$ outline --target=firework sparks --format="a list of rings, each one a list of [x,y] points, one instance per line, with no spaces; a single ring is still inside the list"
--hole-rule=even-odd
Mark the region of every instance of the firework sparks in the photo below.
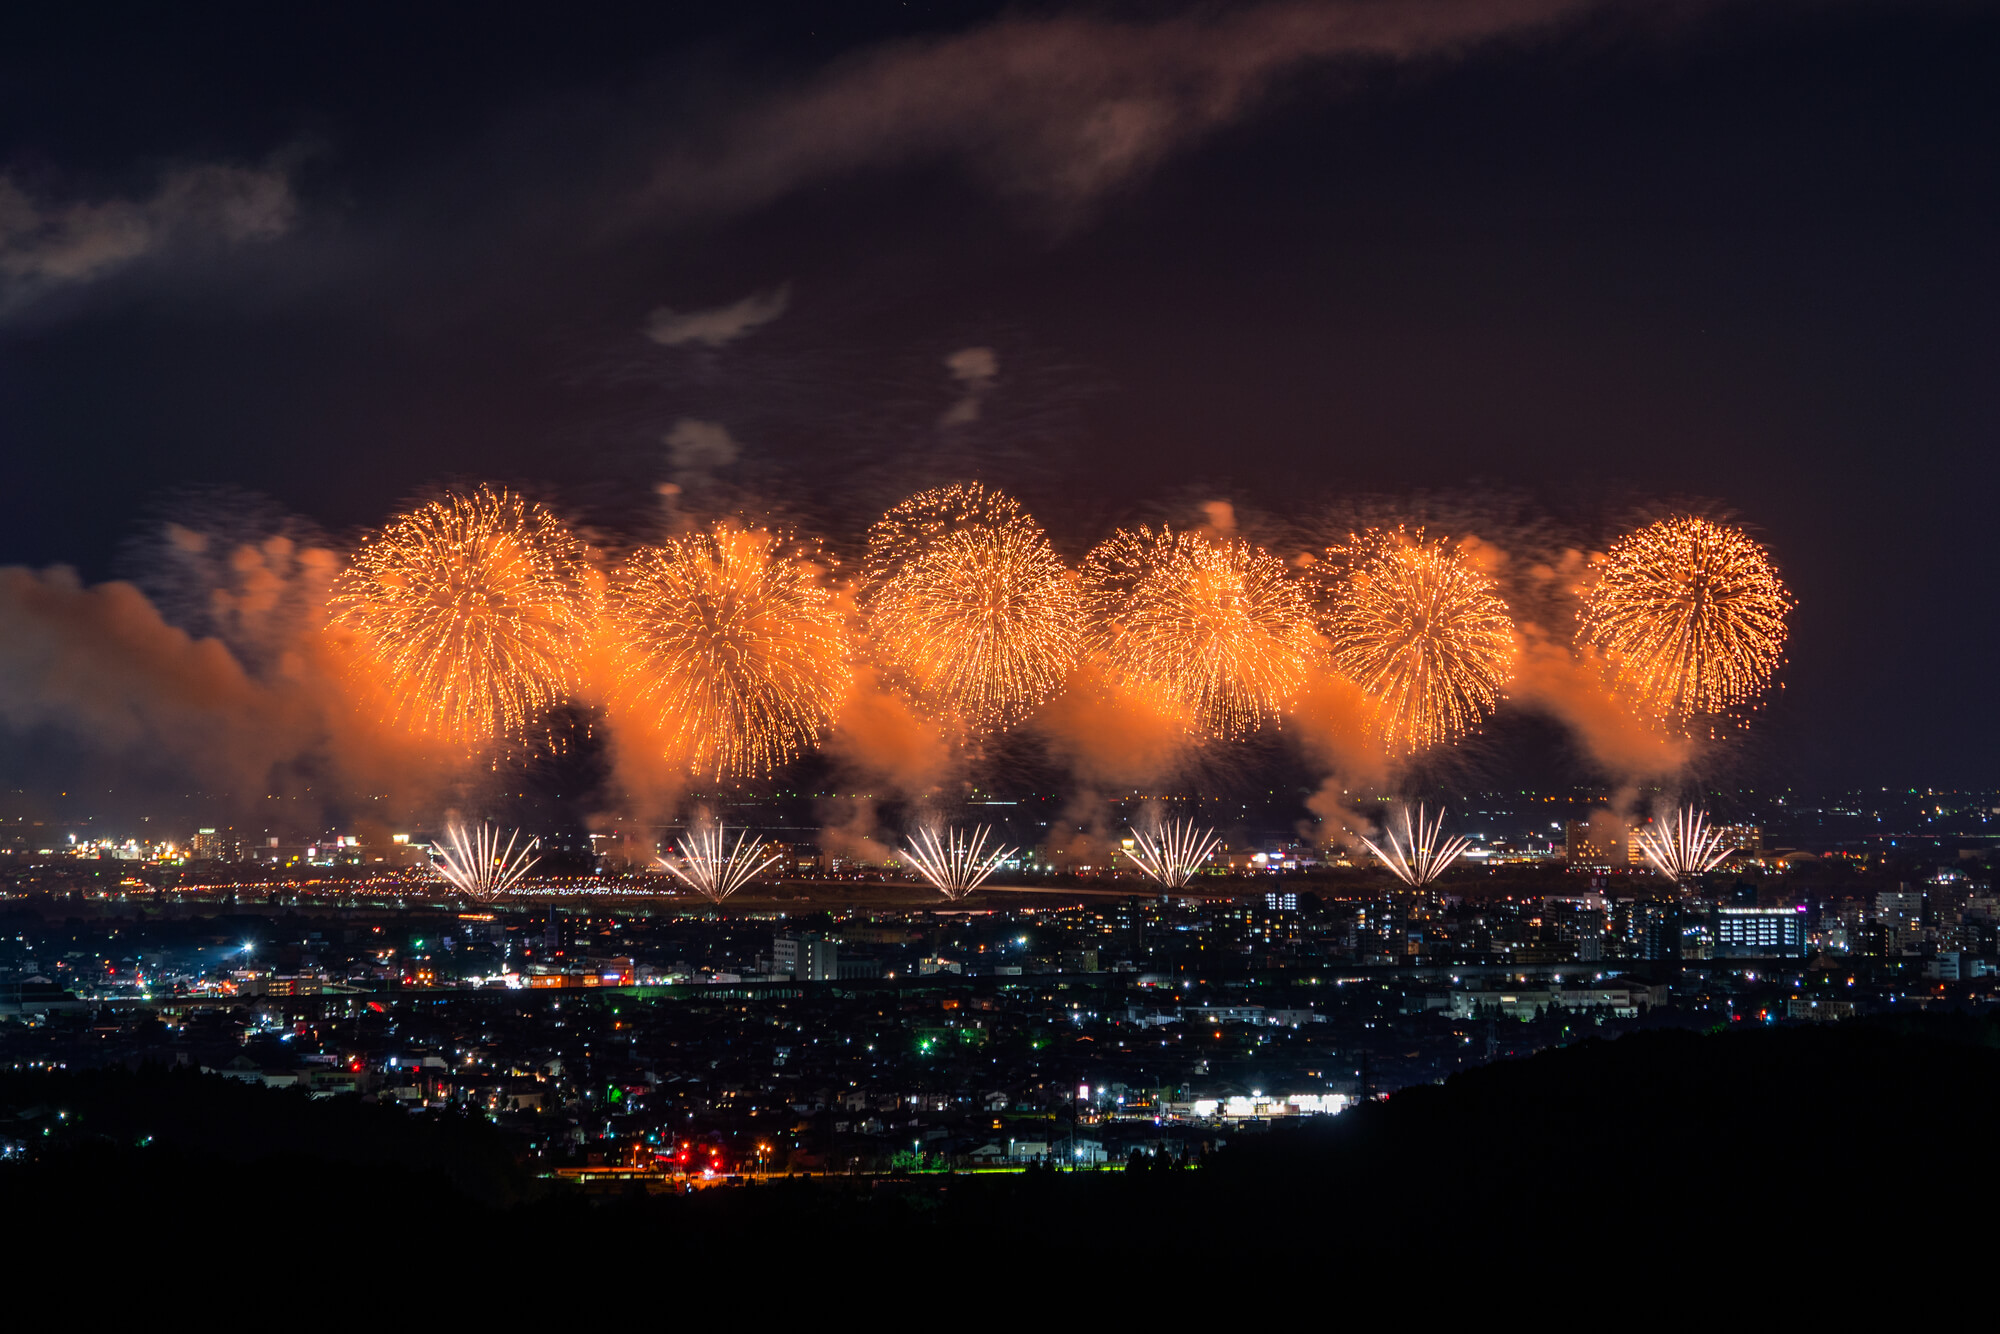
[[[989,827],[981,826],[968,833],[954,829],[942,838],[934,828],[921,829],[903,852],[906,863],[950,900],[962,899],[981,886],[1015,850],[999,845],[990,853],[985,850]]]
[[[1648,828],[1637,830],[1634,836],[1639,847],[1663,876],[1678,884],[1707,872],[1726,858],[1734,850],[1723,845],[1722,830],[1708,828],[1705,815],[1691,806],[1680,810],[1658,829]]]
[[[444,847],[438,852],[435,867],[446,881],[470,898],[481,901],[493,900],[517,886],[538,859],[530,856],[540,841],[532,838],[517,853],[515,849],[521,830],[511,831],[503,849],[500,843],[498,830],[484,823],[474,832],[469,833],[464,826],[455,824],[447,828]]]
[[[717,905],[783,859],[780,853],[762,855],[763,839],[748,839],[748,830],[740,831],[734,846],[726,846],[724,827],[703,821],[677,840],[678,857],[666,856],[658,858],[659,865],[681,882]]]
[[[868,633],[890,664],[912,683],[919,695],[982,731],[1009,725],[1060,688],[1080,652],[1080,607],[1073,579],[1040,529],[1013,499],[974,483],[920,493],[894,508],[869,531],[865,604]]]
[[[620,698],[653,719],[671,757],[684,759],[690,771],[718,778],[765,774],[809,749],[828,727],[849,680],[848,645],[839,605],[820,580],[820,568],[807,552],[788,550],[774,535],[719,526],[709,533],[691,535],[637,552],[621,569],[607,600],[607,631],[618,659]]]
[[[1091,647],[1101,653],[1114,681],[1162,695],[1210,735],[1232,738],[1278,719],[1304,683],[1315,648],[1307,599],[1278,559],[1247,543],[1142,527],[1121,531],[1092,551],[1083,568]]]
[[[1762,546],[1740,531],[1692,515],[1658,521],[1617,541],[1581,609],[1578,640],[1604,653],[1614,685],[1640,710],[1676,727],[1689,728],[1699,716],[1713,717],[1754,702],[1783,660],[1787,615],[1794,603]]]
[[[585,549],[550,511],[510,492],[482,486],[469,494],[453,494],[401,516],[362,546],[335,585],[333,626],[353,637],[362,666],[392,700],[396,721],[430,737],[470,747],[520,733],[536,715],[564,700],[576,686],[575,649],[588,633],[594,611]]]
[[[1164,888],[1176,889],[1185,887],[1222,841],[1213,830],[1200,831],[1192,820],[1166,822],[1154,834],[1132,829],[1134,848],[1118,850],[1138,866],[1144,874]]]
[[[1402,838],[1389,831],[1385,838],[1386,850],[1365,837],[1361,841],[1377,859],[1400,880],[1416,889],[1433,883],[1469,846],[1470,840],[1462,836],[1440,839],[1441,831],[1446,812],[1442,808],[1434,821],[1426,821],[1424,808],[1420,803],[1414,822],[1407,806],[1401,811]]]
[[[1332,568],[1345,570],[1329,582],[1324,628],[1331,643],[1335,669],[1359,686],[1371,702],[1371,727],[1390,752],[1410,754],[1456,739],[1474,728],[1493,710],[1512,671],[1516,648],[1512,619],[1494,581],[1477,568],[1458,546],[1396,531],[1373,530],[1330,552]]]

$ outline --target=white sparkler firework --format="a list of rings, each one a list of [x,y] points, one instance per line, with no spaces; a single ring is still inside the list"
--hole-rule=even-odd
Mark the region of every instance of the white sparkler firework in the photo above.
[[[687,886],[718,904],[763,872],[782,860],[782,854],[773,853],[759,861],[762,838],[751,839],[746,847],[747,829],[740,832],[734,845],[724,852],[725,832],[721,825],[704,823],[692,828],[677,841],[680,858],[663,856],[658,859],[661,866]]]
[[[1679,811],[1658,829],[1640,829],[1634,834],[1638,845],[1660,873],[1676,883],[1706,872],[1724,860],[1734,849],[1722,846],[1723,832],[1706,827],[1706,814],[1690,806]]]
[[[516,886],[538,859],[530,856],[540,841],[532,838],[517,854],[514,847],[522,831],[512,830],[503,850],[495,827],[483,824],[470,836],[463,825],[447,827],[445,844],[434,865],[444,879],[469,897],[482,901],[492,900]]]
[[[977,889],[1014,850],[998,846],[990,854],[983,851],[990,828],[981,825],[969,834],[954,829],[944,839],[932,828],[921,829],[904,851],[904,860],[948,899],[957,901]]]
[[[1152,835],[1132,827],[1134,850],[1117,850],[1135,863],[1147,876],[1166,889],[1184,888],[1220,843],[1220,838],[1212,829],[1200,833],[1192,819],[1165,823]]]
[[[1413,887],[1421,888],[1432,882],[1469,847],[1470,840],[1462,836],[1454,836],[1441,842],[1439,837],[1446,811],[1441,809],[1435,821],[1426,821],[1424,807],[1420,803],[1414,824],[1407,806],[1402,811],[1403,832],[1400,841],[1392,831],[1385,836],[1386,850],[1364,837],[1361,841],[1395,876]]]

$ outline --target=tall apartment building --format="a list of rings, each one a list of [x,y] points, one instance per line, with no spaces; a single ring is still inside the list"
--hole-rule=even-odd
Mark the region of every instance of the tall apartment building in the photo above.
[[[1915,953],[1923,941],[1923,925],[1924,893],[1905,884],[1894,891],[1878,891],[1875,900],[1875,920],[1882,930],[1884,951],[1890,954]]]
[[[772,952],[772,970],[802,981],[832,981],[841,978],[837,944],[815,933],[782,933],[774,937]]]
[[[1630,823],[1601,820],[1592,822],[1570,821],[1565,826],[1565,859],[1570,865],[1614,869],[1645,864],[1644,854],[1632,836]]]

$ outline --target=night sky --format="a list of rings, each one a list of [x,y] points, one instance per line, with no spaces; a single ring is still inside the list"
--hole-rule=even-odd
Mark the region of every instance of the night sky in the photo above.
[[[762,505],[846,542],[917,485],[975,474],[1021,495],[1072,559],[1121,521],[1189,518],[1202,501],[1229,500],[1245,530],[1276,545],[1387,511],[1599,549],[1627,523],[1684,503],[1737,518],[1769,545],[1798,601],[1783,684],[1740,748],[1746,779],[1813,785],[1994,782],[1994,592],[1987,519],[2000,479],[2000,10],[1970,3],[1398,3],[1193,8],[852,4],[655,8],[645,16],[441,6],[21,6],[0,24],[0,562],[143,580],[133,540],[198,486],[241,487],[343,539],[445,481],[490,478],[528,487],[604,533],[658,524],[667,481],[687,508]]]

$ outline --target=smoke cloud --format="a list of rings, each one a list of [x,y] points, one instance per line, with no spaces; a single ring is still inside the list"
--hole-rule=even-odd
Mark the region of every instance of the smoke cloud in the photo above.
[[[837,718],[827,746],[834,758],[857,773],[901,795],[924,794],[937,788],[954,768],[954,755],[939,725],[921,715],[907,698],[886,684],[875,669],[865,666],[856,670],[852,686]]]
[[[1540,29],[1591,7],[1591,0],[1338,0],[1334,3],[1260,4],[1142,23],[1085,17],[1009,18],[952,37],[896,43],[836,64],[803,90],[775,97],[741,115],[717,146],[671,152],[660,161],[650,201],[682,210],[732,211],[759,206],[804,186],[855,170],[954,161],[994,191],[1066,215],[1251,111],[1280,79],[1340,59],[1409,60],[1460,54],[1495,38]]]
[[[881,830],[875,800],[864,797],[836,797],[822,800],[818,805],[817,814],[822,823],[821,848],[829,858],[879,864],[898,859],[896,850],[880,838]]]
[[[272,687],[253,680],[217,639],[194,639],[166,622],[137,588],[118,581],[85,588],[67,568],[34,571],[11,566],[0,571],[0,718],[16,729],[51,726],[90,738],[106,750],[135,757],[171,755],[238,787],[263,787],[273,766],[304,748],[311,736],[287,682]]]
[[[296,523],[230,500],[209,523],[191,503],[142,546],[158,597],[124,581],[86,587],[68,570],[0,569],[0,727],[17,734],[54,731],[145,773],[173,773],[246,799],[302,788],[390,798],[378,813],[396,819],[445,794],[462,806],[485,757],[436,754],[390,725],[396,703],[351,664],[351,650],[324,617],[338,555]],[[1114,686],[1091,658],[1026,722],[1024,744],[984,746],[912,699],[897,680],[864,660],[822,745],[849,803],[826,813],[853,855],[879,859],[876,805],[951,801],[961,782],[1030,754],[1061,771],[1070,796],[1058,844],[1096,857],[1110,853],[1104,795],[1183,785],[1209,791],[1258,747],[1206,741],[1189,718],[1150,694]],[[1508,544],[1462,536],[1466,548],[1502,582],[1517,613],[1518,654],[1502,712],[1538,711],[1559,721],[1596,771],[1628,786],[1611,813],[1635,815],[1638,788],[1684,776],[1705,748],[1641,719],[1608,688],[1602,665],[1550,627],[1573,622],[1576,582],[1588,563],[1577,549],[1551,554],[1510,535]],[[1322,840],[1351,846],[1353,832],[1372,829],[1356,794],[1386,794],[1436,768],[1436,752],[1413,761],[1387,755],[1371,729],[1372,703],[1356,685],[1322,668],[1292,703],[1278,732],[1309,764],[1320,785],[1306,805],[1323,821]],[[579,670],[589,683],[575,713],[611,764],[611,798],[629,818],[666,819],[689,793],[688,756],[673,753],[654,716],[622,702],[601,644],[579,643]],[[684,464],[718,464],[734,446],[720,425],[686,420],[677,429]],[[1234,528],[1235,513],[1220,501],[1205,507],[1211,529]]]
[[[784,284],[766,293],[754,293],[728,305],[699,311],[679,312],[667,307],[659,307],[649,314],[644,329],[646,337],[661,346],[674,347],[697,344],[710,348],[719,348],[752,332],[782,315],[789,304],[790,285]]]
[[[1627,779],[1667,777],[1685,768],[1694,756],[1693,743],[1651,727],[1606,689],[1601,665],[1551,638],[1543,627],[1531,622],[1520,625],[1523,646],[1515,679],[1507,693],[1518,705],[1543,711],[1563,723],[1591,761],[1610,774]]]
[[[1106,680],[1096,662],[1085,662],[1073,675],[1067,689],[1039,709],[1031,724],[1045,738],[1053,756],[1062,762],[1087,789],[1121,789],[1154,784],[1184,768],[1195,742],[1190,717],[1153,699],[1120,689]]]
[[[990,347],[969,347],[953,353],[945,359],[945,364],[953,380],[962,385],[962,395],[941,417],[939,426],[948,427],[969,424],[979,419],[985,396],[991,391],[998,374],[999,366],[997,353]]]
[[[682,418],[664,438],[674,485],[685,488],[711,479],[716,472],[735,463],[740,456],[741,448],[722,423]]]
[[[295,613],[302,601],[323,598],[332,557],[323,547],[298,548],[282,537],[231,545],[184,527],[166,532],[166,542],[231,572],[209,599],[213,614],[258,652],[247,657],[215,635],[198,635],[168,621],[159,606],[132,583],[117,580],[87,587],[69,569],[0,568],[0,727],[18,736],[41,731],[66,738],[88,755],[115,763],[133,786],[157,774],[184,792],[190,785],[246,814],[272,797],[287,797],[286,819],[309,825],[331,805],[371,799],[379,817],[401,819],[455,785],[464,757],[434,755],[383,722],[395,714],[387,699],[345,670],[341,643],[320,633],[320,619]]]
[[[229,246],[275,240],[292,230],[297,206],[287,175],[277,170],[206,164],[172,170],[146,198],[58,199],[33,194],[11,176],[0,176],[0,313],[54,289],[102,279],[144,257],[174,246],[205,241]]]

